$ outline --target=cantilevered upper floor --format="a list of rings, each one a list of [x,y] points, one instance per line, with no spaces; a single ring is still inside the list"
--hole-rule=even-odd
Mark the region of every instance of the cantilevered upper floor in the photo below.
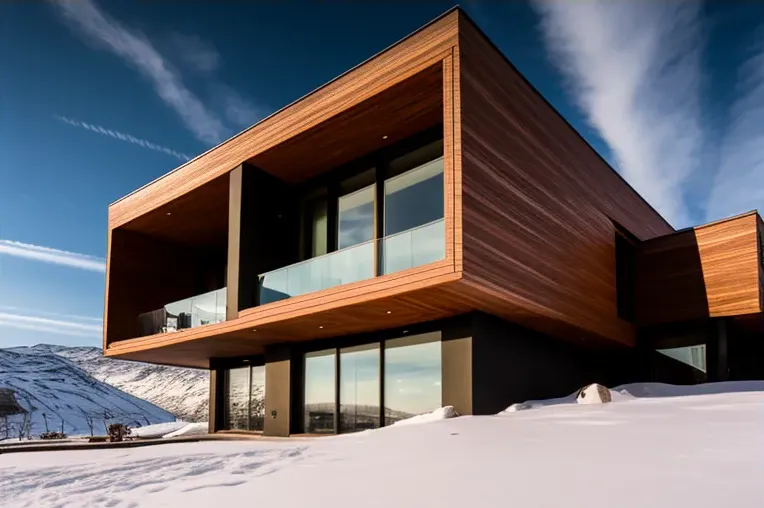
[[[210,359],[257,354],[264,346],[285,341],[302,341],[403,326],[479,309],[554,336],[583,343],[634,345],[637,319],[624,303],[634,286],[634,256],[619,257],[617,245],[636,244],[675,232],[671,226],[639,196],[534,89],[460,9],[453,9],[377,55],[246,130],[110,206],[104,344],[106,355],[171,364],[207,367]]]

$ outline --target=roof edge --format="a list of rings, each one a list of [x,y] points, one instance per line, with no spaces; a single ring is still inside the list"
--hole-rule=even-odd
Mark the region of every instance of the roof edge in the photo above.
[[[463,9],[457,4],[412,32],[359,63],[302,96],[261,119],[249,127],[235,134],[229,138],[212,147],[179,166],[147,183],[114,201],[107,206],[110,207],[141,191],[190,164],[195,161],[218,149],[259,125],[312,95],[385,53],[410,38],[423,31],[454,12],[458,11],[464,13]]]

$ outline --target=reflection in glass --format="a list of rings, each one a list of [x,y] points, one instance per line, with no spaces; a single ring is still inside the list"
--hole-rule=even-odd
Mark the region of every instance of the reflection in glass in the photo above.
[[[374,277],[374,242],[368,242],[308,260],[260,275],[259,284],[259,304],[261,305],[308,293]]]
[[[380,387],[379,373],[380,363],[380,351],[378,343],[340,349],[340,432],[354,432],[379,427],[379,409]]]
[[[382,274],[388,274],[441,260],[445,258],[445,221],[441,219],[431,223],[384,238],[382,242]]]
[[[371,185],[362,189],[339,198],[338,203],[338,249],[343,249],[361,243],[371,241],[374,237],[374,202],[375,186]]]
[[[232,430],[248,430],[249,410],[249,367],[241,367],[227,370],[227,388],[225,410],[225,428]]]
[[[658,352],[695,368],[705,373],[706,371],[706,348],[705,344],[691,346],[665,349],[659,349]]]
[[[385,425],[390,425],[396,421],[420,414],[429,412],[442,406],[442,394],[441,381],[442,377],[440,332],[434,332],[425,334],[385,341],[384,370],[385,412]]]
[[[384,224],[385,236],[393,235],[444,218],[444,206],[443,157],[432,161],[385,181]]]
[[[335,353],[333,349],[305,354],[304,377],[304,395],[305,399],[304,408],[304,428],[306,433],[334,433],[335,401]]]
[[[265,366],[261,365],[259,366],[253,366],[251,371],[250,396],[250,415],[249,430],[256,431],[264,431],[265,405]]]

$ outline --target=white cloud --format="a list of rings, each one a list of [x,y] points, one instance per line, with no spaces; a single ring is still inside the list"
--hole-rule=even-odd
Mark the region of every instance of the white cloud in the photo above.
[[[615,0],[578,2],[537,0],[534,4],[541,16],[543,36],[554,60],[569,81],[576,100],[590,122],[612,151],[619,173],[675,226],[685,226],[691,222],[683,194],[683,187],[699,164],[704,144],[700,104],[702,34],[700,17],[702,4],[698,2],[647,2]]]
[[[102,318],[97,317],[85,316],[52,312],[31,310],[15,306],[4,305],[0,305],[0,311],[9,311],[15,314],[22,313],[25,315],[33,315],[45,317],[46,316],[50,317],[65,318],[71,320],[89,322],[102,323]]]
[[[13,241],[0,239],[0,255],[6,255],[77,268],[104,273],[105,271],[105,260],[97,257],[56,249]]]
[[[144,77],[150,81],[159,97],[176,112],[186,126],[197,138],[206,143],[217,144],[227,137],[228,133],[220,118],[206,107],[185,85],[181,77],[145,36],[136,30],[132,30],[106,14],[91,0],[63,0],[55,3],[60,13],[74,29],[94,43],[110,51],[138,70]]]
[[[7,310],[16,310],[16,312],[0,312],[0,326],[32,331],[78,337],[96,338],[102,336],[102,323],[94,318],[41,312],[33,312],[37,315],[31,315],[25,310],[7,306],[0,306],[0,308]],[[47,317],[41,317],[41,315],[52,315],[60,317],[67,317],[67,319],[54,319]]]
[[[189,35],[175,32],[170,37],[170,42],[185,64],[193,70],[203,73],[211,73],[218,69],[221,58],[216,48],[210,43],[195,35]]]
[[[753,49],[752,55],[739,70],[738,96],[730,111],[730,123],[721,143],[719,168],[712,187],[707,208],[706,220],[711,221],[755,209],[764,209],[764,30],[758,34],[760,38]]]
[[[185,154],[151,142],[134,137],[134,136],[117,131],[110,130],[98,125],[95,125],[61,116],[56,115],[55,117],[63,122],[73,126],[82,128],[96,133],[104,135],[149,149],[165,153],[184,161],[190,160],[189,156]]]

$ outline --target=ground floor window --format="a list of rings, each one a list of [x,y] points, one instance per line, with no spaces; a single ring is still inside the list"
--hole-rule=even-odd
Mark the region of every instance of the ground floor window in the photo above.
[[[245,366],[225,370],[225,385],[224,428],[229,430],[262,431],[264,423],[265,409],[265,366]]]
[[[352,432],[389,425],[399,420],[434,410],[442,406],[442,389],[441,336],[440,331],[365,344],[336,348],[306,353],[304,357],[304,431],[308,433],[319,433]]]

